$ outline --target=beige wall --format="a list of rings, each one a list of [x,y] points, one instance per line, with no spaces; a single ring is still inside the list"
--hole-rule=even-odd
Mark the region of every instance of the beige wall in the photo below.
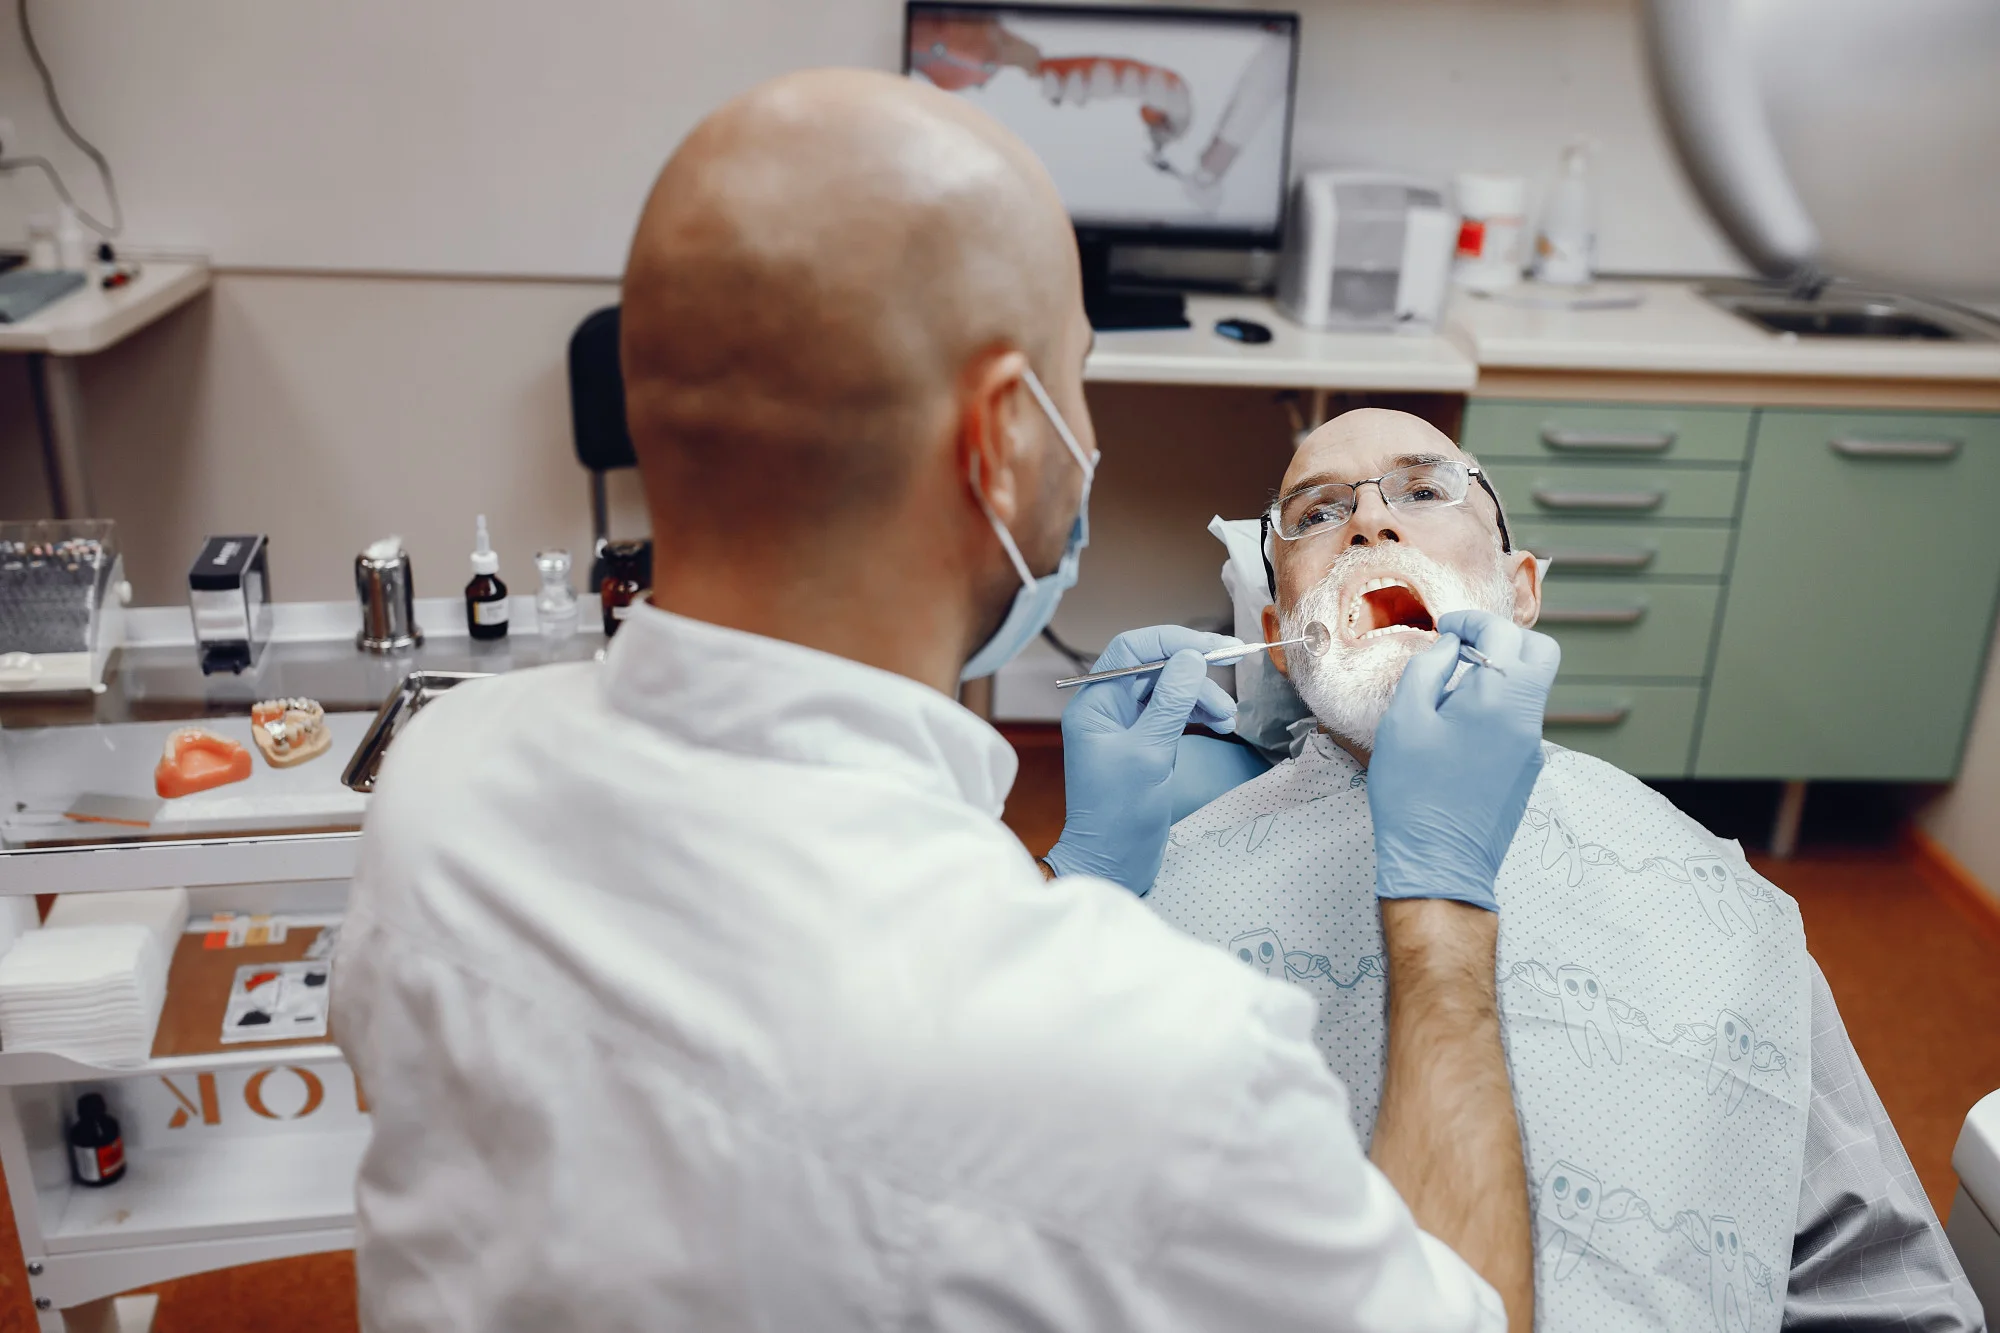
[[[587,549],[589,520],[585,478],[570,452],[563,347],[578,319],[616,296],[609,284],[221,275],[209,295],[110,351],[81,362],[90,479],[99,513],[118,520],[137,599],[150,605],[183,599],[186,571],[205,533],[249,530],[271,534],[273,586],[287,600],[351,597],[353,554],[374,537],[395,531],[407,539],[422,595],[449,595],[465,582],[475,513],[485,512],[516,584],[532,585],[531,552],[542,545]],[[11,374],[0,378],[0,475],[8,486],[1,510],[10,515],[46,507],[38,476],[25,395]],[[636,486],[618,486],[628,528],[636,525]]]
[[[1921,816],[1922,826],[1973,875],[1996,900],[2000,900],[2000,632],[1995,635],[1980,699],[1968,737],[1958,782],[1941,794]]]
[[[374,536],[401,533],[412,555],[420,596],[451,596],[467,580],[474,514],[485,513],[512,586],[530,592],[534,549],[564,544],[581,556],[590,542],[586,479],[571,451],[564,355],[568,336],[582,316],[617,296],[610,284],[221,274],[209,295],[118,347],[81,363],[90,478],[100,514],[118,520],[134,590],[143,605],[183,601],[186,570],[206,533],[249,530],[271,535],[273,586],[288,601],[352,597],[351,557]],[[1267,391],[1097,386],[1090,395],[1105,457],[1093,505],[1093,543],[1083,583],[1066,602],[1057,628],[1092,648],[1130,624],[1220,616],[1226,608],[1216,576],[1221,551],[1203,531],[1211,513],[1253,514],[1276,483],[1289,449],[1288,419]],[[0,517],[40,516],[48,507],[22,364],[0,362]],[[647,529],[635,478],[619,473],[613,481],[614,530],[631,536]]]

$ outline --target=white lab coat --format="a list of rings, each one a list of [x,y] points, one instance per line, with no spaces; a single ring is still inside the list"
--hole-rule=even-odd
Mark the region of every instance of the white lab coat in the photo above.
[[[370,1095],[376,1128],[356,1187],[362,1323],[371,1330],[1259,1329],[1490,1330],[1505,1325],[1495,1292],[1415,1223],[1357,1146],[1342,1093],[1313,1044],[1311,999],[1162,924],[1131,894],[1096,879],[1048,883],[996,817],[1015,770],[1011,749],[987,724],[926,687],[849,661],[644,608],[626,622],[606,662],[519,673],[463,686],[422,714],[396,744],[371,811],[335,977],[335,1032]]]

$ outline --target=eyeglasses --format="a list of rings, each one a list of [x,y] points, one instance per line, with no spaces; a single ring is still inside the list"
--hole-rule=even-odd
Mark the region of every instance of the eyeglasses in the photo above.
[[[1360,487],[1375,485],[1384,503],[1404,515],[1419,516],[1462,505],[1474,480],[1493,502],[1503,552],[1512,552],[1510,536],[1498,497],[1480,469],[1454,460],[1439,459],[1395,469],[1376,478],[1350,483],[1334,482],[1307,487],[1280,498],[1262,518],[1267,575],[1275,591],[1275,576],[1271,569],[1268,537],[1273,531],[1285,541],[1296,541],[1314,534],[1337,530],[1354,517]]]

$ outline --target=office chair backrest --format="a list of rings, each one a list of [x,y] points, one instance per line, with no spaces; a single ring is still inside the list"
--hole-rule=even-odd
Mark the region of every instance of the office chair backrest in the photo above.
[[[636,460],[626,423],[624,390],[619,355],[619,307],[614,305],[593,312],[579,324],[568,345],[568,367],[574,448],[579,462],[590,472],[594,537],[601,541],[609,536],[604,474],[610,470],[635,466]]]

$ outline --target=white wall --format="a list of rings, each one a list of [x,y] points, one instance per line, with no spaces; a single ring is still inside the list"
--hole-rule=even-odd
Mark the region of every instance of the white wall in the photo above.
[[[108,153],[123,185],[131,244],[202,250],[224,265],[612,277],[619,269],[632,215],[660,159],[706,109],[757,79],[803,63],[897,64],[902,5],[891,0],[579,0],[555,8],[514,0],[353,0],[328,6],[204,0],[135,7],[120,0],[34,0],[36,28],[74,121]],[[1304,18],[1296,156],[1306,164],[1374,164],[1440,174],[1471,166],[1547,178],[1562,142],[1580,133],[1600,142],[1604,265],[1615,270],[1711,271],[1732,262],[1672,165],[1649,107],[1631,0],[1293,0]],[[103,198],[91,167],[54,129],[18,40],[0,40],[0,113],[17,127],[9,151],[47,154],[91,208]],[[54,206],[46,184],[25,174],[0,183],[0,236],[20,233],[27,212]],[[0,10],[0,34],[14,23],[10,5]]]

